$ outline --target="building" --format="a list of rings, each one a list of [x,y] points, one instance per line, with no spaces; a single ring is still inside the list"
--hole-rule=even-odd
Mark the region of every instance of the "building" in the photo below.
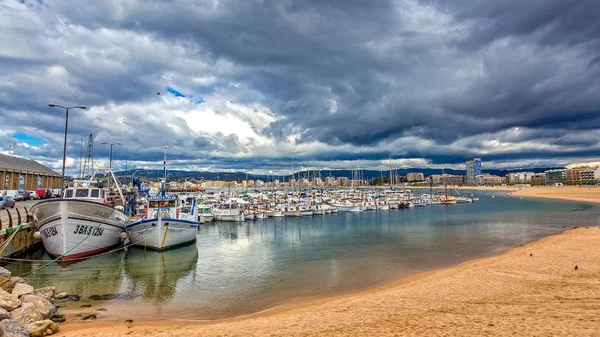
[[[434,185],[439,185],[443,183],[443,180],[442,175],[431,175],[429,178],[431,184]]]
[[[600,179],[600,169],[598,168],[589,168],[587,169],[582,171],[581,174],[581,180],[584,182],[591,183],[589,182],[594,182]]]
[[[423,173],[419,172],[411,172],[407,174],[407,181],[410,182],[417,181],[421,181],[425,180],[424,175]]]
[[[531,176],[531,183],[542,183],[542,184],[546,182],[546,178],[545,173],[538,173]]]
[[[474,158],[474,159],[466,162],[466,181],[467,185],[476,185],[476,178],[477,176],[482,174],[482,165],[481,158]]]
[[[581,167],[577,167],[573,168],[570,168],[564,169],[564,180],[566,183],[573,184],[577,184],[581,183],[582,179],[581,173],[586,170],[587,170],[587,168]]]
[[[537,173],[531,172],[517,172],[515,173],[509,173],[509,175],[513,174],[512,175],[511,183],[526,183],[531,182],[531,178]]]
[[[448,185],[455,185],[460,186],[465,185],[466,181],[466,176],[460,175],[445,175],[446,179]],[[443,183],[443,178],[442,180],[442,185]]]
[[[502,177],[485,173],[477,176],[476,177],[476,184],[479,185],[498,185],[502,184]]]
[[[563,181],[564,179],[564,170],[560,169],[556,169],[552,170],[548,170],[544,172],[546,182],[551,183],[558,183]]]
[[[40,188],[56,189],[61,188],[62,180],[62,176],[41,164],[35,161],[8,155],[0,154],[0,176],[2,179],[2,190],[34,190]]]

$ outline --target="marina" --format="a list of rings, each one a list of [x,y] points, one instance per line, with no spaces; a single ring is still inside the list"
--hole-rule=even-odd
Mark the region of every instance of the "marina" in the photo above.
[[[496,254],[551,234],[560,233],[566,225],[596,225],[591,215],[599,212],[598,206],[548,200],[514,198],[498,192],[493,195],[478,190],[479,202],[450,205],[435,205],[374,211],[340,212],[321,216],[293,216],[230,222],[216,221],[199,225],[195,235],[196,242],[181,247],[159,252],[132,247],[70,264],[52,264],[26,277],[35,287],[51,283],[59,290],[80,295],[87,304],[93,296],[120,294],[100,303],[109,310],[102,317],[108,319],[122,317],[133,304],[136,308],[136,319],[148,320],[170,318],[199,319],[216,319],[251,314],[302,298],[312,298],[352,292],[376,286],[414,274],[456,264],[474,258]],[[16,275],[30,273],[38,265],[16,261],[6,266]],[[29,259],[45,261],[51,258],[42,249],[28,254]],[[74,303],[66,312],[77,314],[81,303]]]

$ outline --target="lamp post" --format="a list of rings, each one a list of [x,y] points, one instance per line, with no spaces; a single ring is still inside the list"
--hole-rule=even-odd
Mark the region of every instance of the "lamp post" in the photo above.
[[[69,110],[72,109],[81,109],[85,110],[86,106],[83,105],[70,107],[66,107],[59,105],[51,103],[48,105],[51,107],[56,107],[61,108],[66,110],[64,138],[63,154],[62,171],[62,178],[61,195],[62,198],[63,194],[64,188],[65,174],[66,152],[67,137],[68,129],[68,118]]]
[[[123,145],[120,143],[114,143],[102,142],[102,144],[109,145],[110,145],[109,166],[109,168],[113,169],[112,168],[112,151],[113,145]]]

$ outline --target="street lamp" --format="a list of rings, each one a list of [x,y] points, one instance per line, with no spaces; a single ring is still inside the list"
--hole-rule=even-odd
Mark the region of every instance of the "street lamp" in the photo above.
[[[86,106],[83,105],[70,107],[66,107],[59,105],[51,103],[50,102],[49,107],[56,107],[61,108],[66,110],[65,126],[64,137],[63,156],[62,171],[62,178],[61,195],[62,198],[63,194],[64,188],[65,174],[66,152],[67,137],[68,127],[68,114],[70,109],[81,109],[85,110]]]
[[[109,145],[110,145],[109,166],[109,168],[113,169],[112,168],[112,151],[113,145],[123,145],[120,143],[114,143],[102,142],[102,144]]]

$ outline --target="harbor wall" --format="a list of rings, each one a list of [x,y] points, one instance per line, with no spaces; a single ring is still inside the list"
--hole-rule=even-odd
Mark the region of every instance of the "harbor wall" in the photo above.
[[[0,257],[11,257],[22,253],[32,248],[36,248],[41,243],[41,239],[35,239],[33,235],[35,231],[35,227],[30,216],[27,216],[27,207],[16,207],[13,209],[8,209],[0,210]]]

